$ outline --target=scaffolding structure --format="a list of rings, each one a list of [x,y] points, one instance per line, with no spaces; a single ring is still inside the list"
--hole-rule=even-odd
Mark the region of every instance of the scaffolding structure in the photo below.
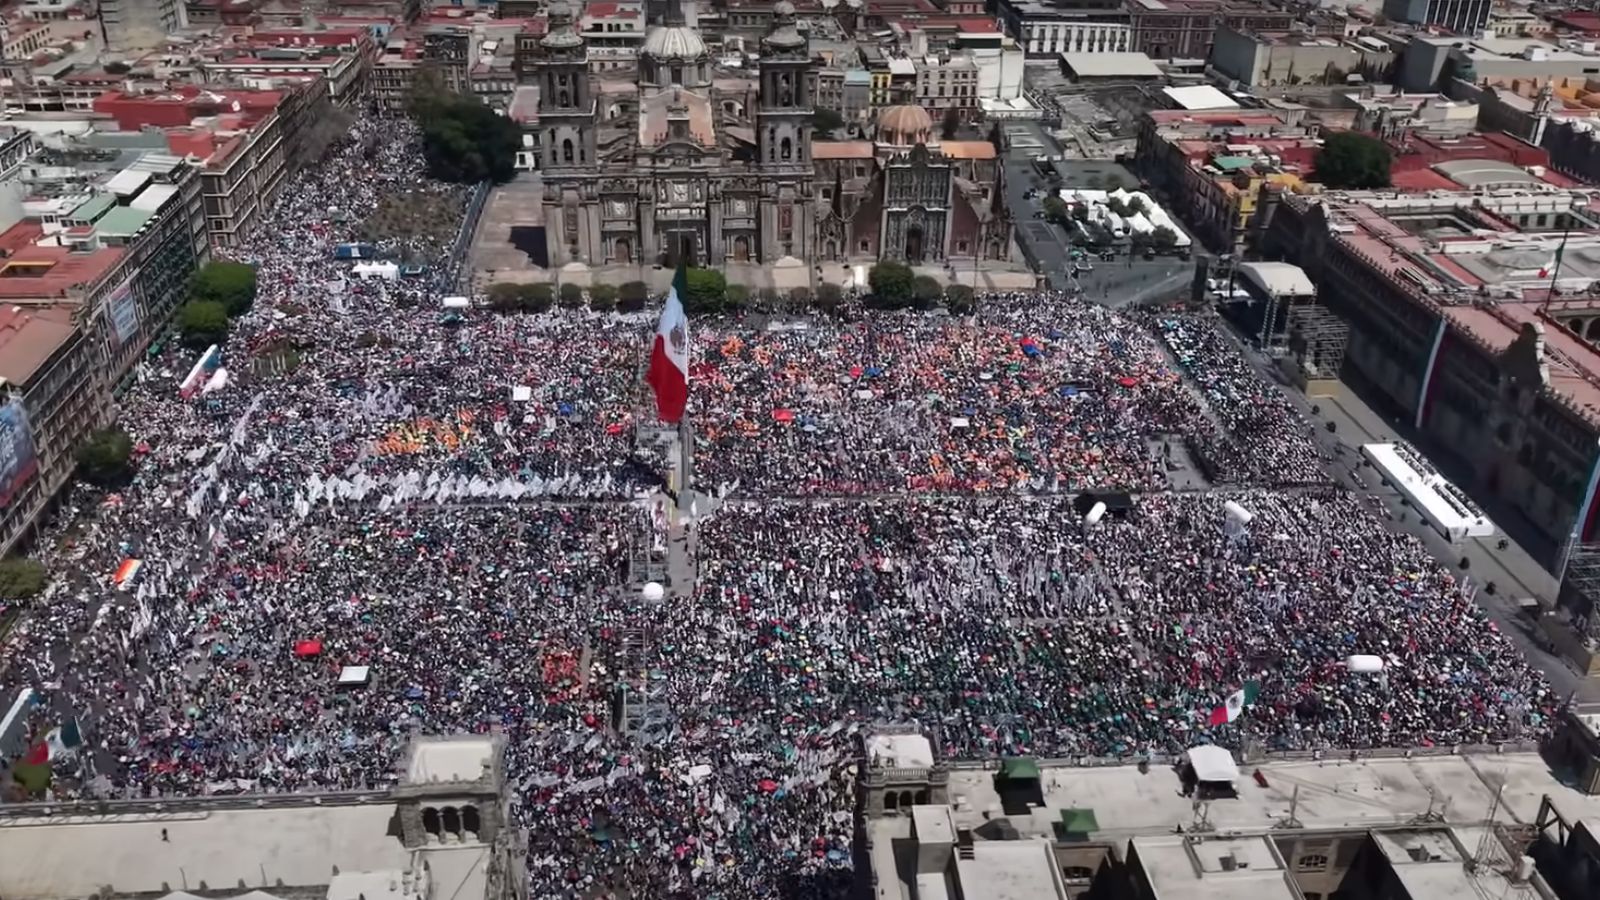
[[[1310,377],[1337,378],[1340,373],[1348,344],[1350,331],[1348,323],[1319,302],[1292,304],[1288,311],[1288,347],[1300,363],[1301,367]]]
[[[1600,639],[1600,544],[1590,543],[1576,543],[1570,548],[1563,578],[1562,593],[1567,595],[1569,605],[1572,598],[1580,599],[1583,604],[1583,610],[1573,610],[1584,617],[1580,620],[1587,636]]]

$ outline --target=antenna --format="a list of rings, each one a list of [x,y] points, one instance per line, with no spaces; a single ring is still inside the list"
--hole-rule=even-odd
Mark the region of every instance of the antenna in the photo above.
[[[1208,832],[1214,830],[1208,818],[1209,803],[1195,799],[1192,804],[1192,809],[1194,816],[1191,825],[1191,832]]]
[[[1276,827],[1286,829],[1299,829],[1304,827],[1303,823],[1297,818],[1298,799],[1300,791],[1300,785],[1295,783],[1291,797],[1290,807],[1286,817],[1281,820]]]
[[[1479,867],[1487,866],[1494,858],[1494,843],[1497,839],[1494,831],[1497,814],[1501,804],[1505,786],[1502,782],[1497,788],[1485,820],[1484,829],[1473,858],[1474,864]]]
[[[1412,824],[1422,824],[1441,823],[1445,820],[1444,809],[1448,808],[1448,803],[1443,804],[1443,808],[1439,808],[1437,790],[1432,787],[1428,787],[1429,803],[1428,809],[1412,819]]]

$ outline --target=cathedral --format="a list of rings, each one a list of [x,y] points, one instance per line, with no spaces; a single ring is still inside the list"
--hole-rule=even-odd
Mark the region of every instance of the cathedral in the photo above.
[[[1002,198],[1003,166],[988,141],[938,141],[928,112],[915,105],[888,107],[879,115],[872,140],[813,142],[815,64],[790,2],[778,2],[754,73],[718,71],[697,29],[687,26],[674,1],[645,35],[633,81],[620,81],[593,73],[573,8],[559,0],[549,8],[549,29],[523,70],[522,79],[537,85],[545,232],[552,267],[576,261],[590,266],[772,264],[784,259],[844,263],[898,260],[914,264],[969,266],[1010,257],[1011,223]]]

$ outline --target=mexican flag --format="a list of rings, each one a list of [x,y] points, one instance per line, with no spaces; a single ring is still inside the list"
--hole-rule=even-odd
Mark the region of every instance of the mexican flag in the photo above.
[[[1565,246],[1565,240],[1563,244],[1558,247],[1552,256],[1551,260],[1548,262],[1539,270],[1538,277],[1543,278],[1551,277],[1560,264]]]
[[[1223,704],[1210,711],[1207,724],[1214,726],[1233,722],[1239,717],[1246,707],[1254,704],[1259,691],[1259,684],[1254,681],[1248,681],[1238,690],[1228,696]]]
[[[677,423],[682,419],[688,396],[688,354],[689,342],[686,317],[682,301],[687,292],[686,268],[680,263],[676,271],[654,339],[646,380],[655,392],[659,419],[667,423]]]

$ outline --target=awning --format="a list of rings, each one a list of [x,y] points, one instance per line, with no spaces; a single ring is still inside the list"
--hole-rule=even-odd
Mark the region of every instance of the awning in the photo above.
[[[1096,815],[1092,809],[1084,808],[1065,808],[1060,811],[1062,830],[1069,833],[1078,834],[1090,834],[1100,830]]]
[[[1189,749],[1185,755],[1198,780],[1209,782],[1234,782],[1238,777],[1238,769],[1230,752],[1224,748],[1214,745],[1200,745]]]
[[[294,644],[293,651],[295,656],[303,658],[307,658],[317,656],[322,652],[323,646],[321,640],[302,640],[298,641]]]
[[[1037,762],[1031,758],[1021,757],[1003,758],[1000,773],[1000,777],[1011,780],[1024,780],[1033,779],[1037,780],[1040,776],[1040,772]]]

